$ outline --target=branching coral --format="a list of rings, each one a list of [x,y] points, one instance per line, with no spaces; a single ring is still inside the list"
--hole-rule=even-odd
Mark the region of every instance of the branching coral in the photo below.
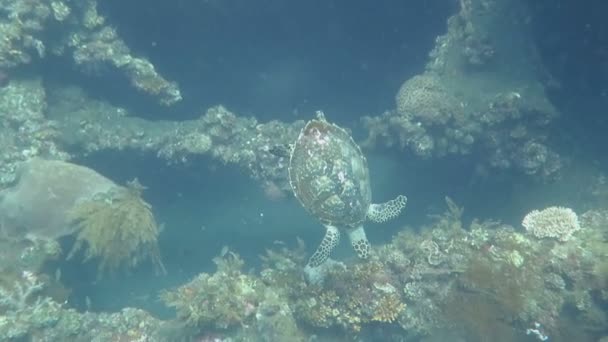
[[[319,293],[317,297],[311,296],[305,299],[303,297],[301,300],[297,301],[295,307],[297,316],[302,320],[313,326],[326,328],[331,326],[336,317],[340,315],[340,311],[337,309],[339,298],[334,291],[324,291],[326,292]]]
[[[400,313],[404,310],[406,306],[396,294],[390,294],[381,298],[374,309],[374,312],[371,320],[381,322],[387,323],[391,323],[395,321]]]
[[[454,154],[483,153],[486,165],[498,168],[516,168],[528,174],[535,174],[545,177],[554,176],[562,166],[560,158],[545,142],[548,136],[547,124],[557,117],[557,111],[547,97],[545,87],[542,81],[542,64],[529,39],[527,28],[514,24],[519,13],[527,11],[520,2],[508,1],[462,0],[460,12],[448,19],[446,34],[438,37],[425,71],[405,81],[395,96],[395,109],[376,117],[367,117],[362,120],[369,131],[368,144],[381,143],[391,146],[399,144],[422,157],[437,157]],[[519,37],[515,46],[513,37]],[[522,71],[516,75],[512,70]]]
[[[59,319],[59,313],[62,306],[50,298],[41,294],[44,285],[33,272],[27,271],[23,271],[20,277],[11,285],[0,285],[0,340],[5,341],[13,341],[30,340],[34,339],[31,333],[44,327],[53,326]]]
[[[523,220],[522,225],[525,229],[537,238],[555,238],[561,241],[565,241],[569,240],[574,232],[580,230],[580,227],[577,215],[572,209],[561,207],[550,207],[540,211],[538,210],[534,210],[526,215]]]
[[[33,273],[28,271],[24,271],[20,280],[15,283],[12,288],[8,289],[0,286],[0,309],[9,310],[7,311],[14,310],[14,311],[23,309],[31,302],[36,299],[37,295],[42,289],[43,285]]]
[[[84,250],[86,260],[99,259],[99,272],[114,271],[122,266],[133,267],[137,265],[144,259],[150,259],[159,270],[164,272],[164,268],[161,260],[157,242],[159,230],[151,210],[151,206],[141,198],[142,187],[137,181],[130,183],[128,188],[118,187],[106,193],[99,194],[90,200],[79,203],[69,212],[69,218],[80,230],[77,236],[77,240],[70,253],[69,258],[74,256],[77,251]]]

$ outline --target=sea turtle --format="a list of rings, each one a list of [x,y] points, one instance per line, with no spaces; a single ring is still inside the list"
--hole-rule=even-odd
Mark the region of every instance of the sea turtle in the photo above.
[[[348,132],[342,128],[327,121],[322,112],[318,111],[316,119],[308,121],[291,147],[288,171],[290,183],[295,196],[306,210],[319,220],[327,229],[321,243],[309,260],[307,268],[315,268],[325,263],[334,247],[338,245],[341,229],[346,231],[353,247],[359,257],[365,260],[369,255],[370,245],[365,234],[363,223],[367,218],[375,222],[383,222],[397,216],[406,205],[407,198],[401,195],[390,201],[380,204],[372,204],[370,181],[367,160]]]

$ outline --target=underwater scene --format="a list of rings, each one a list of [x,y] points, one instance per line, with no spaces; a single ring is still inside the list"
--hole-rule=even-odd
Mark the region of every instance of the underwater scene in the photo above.
[[[384,342],[506,342],[511,341],[608,342],[608,2],[600,0],[436,0],[414,1],[392,0],[129,0],[0,0],[0,341],[15,342]]]

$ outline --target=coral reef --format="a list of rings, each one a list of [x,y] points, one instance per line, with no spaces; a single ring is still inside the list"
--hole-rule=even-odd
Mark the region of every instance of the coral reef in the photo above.
[[[527,214],[522,221],[522,225],[526,230],[528,232],[537,238],[555,238],[561,241],[566,241],[570,239],[573,233],[577,232],[580,228],[578,217],[572,209],[561,207],[550,207],[540,211],[538,210],[534,210]]]
[[[295,314],[298,319],[314,327],[339,327],[350,333],[357,333],[361,331],[362,327],[372,322],[391,323],[395,321],[401,313],[407,310],[399,292],[396,276],[387,271],[381,263],[372,260],[361,264],[357,264],[350,268],[332,268],[328,274],[323,286],[310,285],[305,287],[298,296],[294,296]]]
[[[398,295],[394,294],[389,294],[389,295],[382,297],[374,309],[374,312],[371,321],[390,323],[394,322],[398,317],[400,313],[404,310],[406,306],[401,300]]]
[[[0,288],[0,306],[5,312],[12,311],[16,311],[27,307],[30,303],[36,299],[35,295],[43,288],[44,284],[40,282],[35,274],[29,271],[23,271],[21,281],[14,283],[12,289]]]
[[[169,306],[176,310],[178,320],[183,322],[188,326],[195,327],[199,329],[209,329],[224,330],[234,328],[255,320],[255,314],[264,295],[264,285],[252,276],[241,273],[243,262],[238,255],[228,252],[227,254],[213,259],[217,266],[217,272],[212,275],[204,273],[199,275],[188,283],[172,291],[166,291],[161,294],[161,299]]]
[[[14,340],[27,336],[30,331],[44,328],[52,325],[56,322],[58,313],[61,309],[60,305],[47,297],[40,296],[39,294],[44,285],[35,274],[29,271],[23,271],[21,278],[9,287],[0,287],[0,337],[6,340]]]
[[[97,11],[97,2],[93,0],[80,1],[60,0],[47,0],[34,2],[26,0],[8,1],[0,1],[0,5],[5,13],[0,20],[0,32],[4,38],[0,44],[0,68],[9,69],[43,60],[50,54],[62,56],[71,54],[75,64],[86,72],[94,72],[104,65],[111,65],[125,74],[135,88],[158,98],[161,103],[170,105],[181,100],[181,93],[176,83],[168,81],[158,74],[153,65],[146,59],[132,55],[126,44],[118,35],[115,29],[106,23],[104,17]]]
[[[456,154],[469,154],[476,148],[484,151],[487,165],[500,169],[515,168],[527,173],[544,177],[554,177],[562,165],[560,157],[547,146],[548,125],[558,114],[546,95],[543,83],[543,69],[537,53],[527,34],[525,26],[517,23],[526,12],[523,1],[510,1],[460,0],[460,12],[448,19],[448,29],[445,35],[438,37],[424,72],[405,81],[396,95],[396,109],[375,117],[367,117],[362,120],[370,132],[365,145],[371,146],[379,143],[411,149],[415,154],[425,157],[437,157]]]
[[[33,157],[40,156],[51,159],[66,159],[70,156],[58,146],[57,141],[58,132],[56,124],[44,116],[47,108],[46,93],[40,79],[34,78],[26,80],[13,79],[4,87],[0,88],[0,189],[9,185],[16,180],[18,166],[21,162]]]
[[[129,183],[127,188],[115,187],[106,192],[97,194],[90,199],[82,201],[74,205],[68,213],[70,224],[76,226],[78,230],[76,241],[67,258],[71,258],[81,250],[84,250],[84,261],[95,259],[99,261],[99,273],[112,272],[122,267],[127,268],[133,268],[144,260],[151,260],[158,271],[165,273],[157,243],[159,230],[150,205],[141,198],[143,188],[136,179]]]
[[[293,311],[291,308],[284,295],[271,288],[266,288],[262,299],[255,314],[257,331],[256,332],[261,341],[267,342],[278,341],[286,341],[303,342],[307,340],[304,333],[300,330],[296,321],[293,315]]]
[[[76,155],[129,149],[154,155],[171,163],[191,163],[208,157],[213,162],[239,165],[255,179],[271,182],[281,189],[288,189],[285,157],[272,152],[294,141],[303,123],[259,122],[254,118],[239,117],[221,105],[207,110],[194,120],[153,122],[131,116],[129,111],[87,97],[77,88],[45,90],[40,79],[21,80],[12,74],[23,64],[43,63],[48,53],[71,58],[84,73],[95,74],[107,65],[123,73],[133,86],[169,105],[181,99],[177,85],[163,78],[149,61],[133,55],[115,30],[98,13],[95,1],[0,0],[4,15],[0,19],[0,144],[0,229],[11,237],[0,236],[0,341],[167,341],[170,324],[190,340],[213,341],[303,341],[346,333],[348,340],[419,340],[439,330],[448,330],[453,340],[486,341],[518,340],[549,337],[554,341],[605,340],[608,333],[608,245],[605,178],[601,172],[589,187],[601,208],[580,215],[563,208],[531,212],[522,223],[524,229],[489,220],[463,221],[463,209],[446,197],[447,210],[419,230],[407,226],[384,246],[374,245],[365,262],[336,263],[329,267],[323,285],[306,282],[302,273],[307,253],[302,243],[292,250],[285,247],[265,253],[261,272],[243,272],[244,261],[230,251],[215,259],[217,271],[196,276],[191,282],[160,294],[166,305],[176,310],[176,318],[163,323],[141,310],[127,309],[110,315],[75,311],[60,293],[61,269],[44,269],[45,262],[58,257],[61,249],[54,239],[76,233],[76,242],[69,256],[99,261],[99,273],[134,266],[148,258],[162,271],[157,241],[159,230],[149,204],[143,200],[140,186],[122,187],[87,168],[59,161],[70,158],[63,148]],[[369,132],[368,144],[399,145],[424,158],[483,152],[486,164],[499,169],[515,168],[527,174],[549,177],[557,175],[563,160],[547,145],[547,128],[558,114],[545,95],[542,66],[520,20],[526,13],[521,1],[460,0],[460,11],[448,21],[448,33],[438,38],[425,72],[404,82],[395,98],[395,109],[363,120]]]
[[[448,331],[451,336],[472,341],[509,341],[549,337],[556,341],[568,341],[575,337],[593,340],[606,335],[607,317],[604,306],[608,300],[606,284],[607,234],[608,214],[601,210],[588,211],[580,216],[580,231],[566,240],[542,239],[497,222],[473,220],[469,226],[462,221],[463,209],[446,197],[447,210],[418,232],[404,228],[389,244],[374,247],[368,261],[333,265],[329,269],[323,285],[307,283],[302,275],[307,253],[301,240],[292,250],[283,244],[276,250],[269,250],[262,258],[261,272],[243,273],[244,260],[227,248],[215,260],[217,271],[200,274],[187,284],[160,293],[162,301],[177,312],[175,319],[164,322],[152,319],[141,311],[128,309],[113,315],[82,313],[66,308],[46,295],[47,280],[40,274],[4,269],[5,278],[0,277],[0,337],[6,339],[45,335],[42,341],[65,340],[79,334],[93,341],[92,335],[114,340],[135,341],[189,340],[230,341],[269,341],[284,340],[303,341],[312,336],[334,340],[337,331],[351,340],[373,338],[390,341],[402,339],[419,339],[439,331]],[[31,246],[22,245],[13,251],[6,249],[0,250],[18,257],[32,253]],[[584,325],[571,323],[584,320]],[[54,248],[41,247],[40,251]]]
[[[93,100],[76,88],[69,89],[55,89],[49,96],[54,105],[50,107],[48,116],[57,123],[60,142],[67,146],[76,154],[89,154],[105,150],[121,151],[128,149],[156,155],[170,164],[189,164],[200,160],[202,156],[210,157],[217,162],[224,164],[234,164],[241,167],[255,179],[262,182],[271,181],[282,190],[291,192],[287,177],[288,156],[278,156],[272,152],[275,146],[286,146],[295,140],[303,122],[299,121],[289,124],[273,121],[261,124],[254,118],[239,117],[223,106],[210,107],[198,119],[183,121],[148,121],[134,117],[123,108],[113,107],[106,103]]]
[[[37,240],[35,243],[0,239],[0,257],[3,262],[0,266],[0,341],[41,341],[45,342],[60,341],[167,341],[162,334],[165,325],[142,310],[127,308],[119,312],[108,314],[96,314],[89,312],[80,312],[68,307],[70,304],[65,296],[58,296],[60,278],[57,271],[51,277],[43,271],[51,271],[44,265],[50,258],[58,258],[59,246],[55,241]]]
[[[286,250],[270,251],[263,257],[264,267],[259,276],[265,287],[279,294],[280,302],[290,308],[301,329],[319,334],[339,328],[352,336],[365,336],[373,332],[387,338],[391,331],[398,331],[401,337],[420,338],[440,329],[447,329],[456,335],[471,341],[485,341],[489,338],[504,341],[523,339],[527,333],[559,340],[572,333],[560,324],[561,320],[579,317],[595,323],[585,333],[600,334],[606,331],[600,327],[606,321],[600,306],[603,300],[596,294],[605,291],[605,283],[597,271],[605,257],[605,238],[598,239],[606,218],[599,212],[586,213],[581,223],[584,228],[575,236],[564,242],[536,239],[499,222],[474,220],[468,227],[462,221],[463,209],[446,197],[447,209],[444,214],[433,217],[434,222],[420,233],[405,230],[396,236],[390,244],[376,248],[367,262],[351,264],[337,264],[329,268],[323,286],[303,282],[300,269],[305,261],[301,243],[296,251]],[[563,310],[570,305],[577,308],[573,314]],[[595,279],[592,286],[582,284],[586,280]]]

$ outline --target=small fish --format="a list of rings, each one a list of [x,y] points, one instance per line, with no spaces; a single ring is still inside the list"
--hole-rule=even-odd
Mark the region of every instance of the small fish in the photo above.
[[[9,85],[10,81],[10,77],[8,73],[6,71],[2,70],[0,70],[0,88],[3,88]]]
[[[92,306],[92,302],[89,296],[85,296],[85,303],[86,311],[90,311]]]

